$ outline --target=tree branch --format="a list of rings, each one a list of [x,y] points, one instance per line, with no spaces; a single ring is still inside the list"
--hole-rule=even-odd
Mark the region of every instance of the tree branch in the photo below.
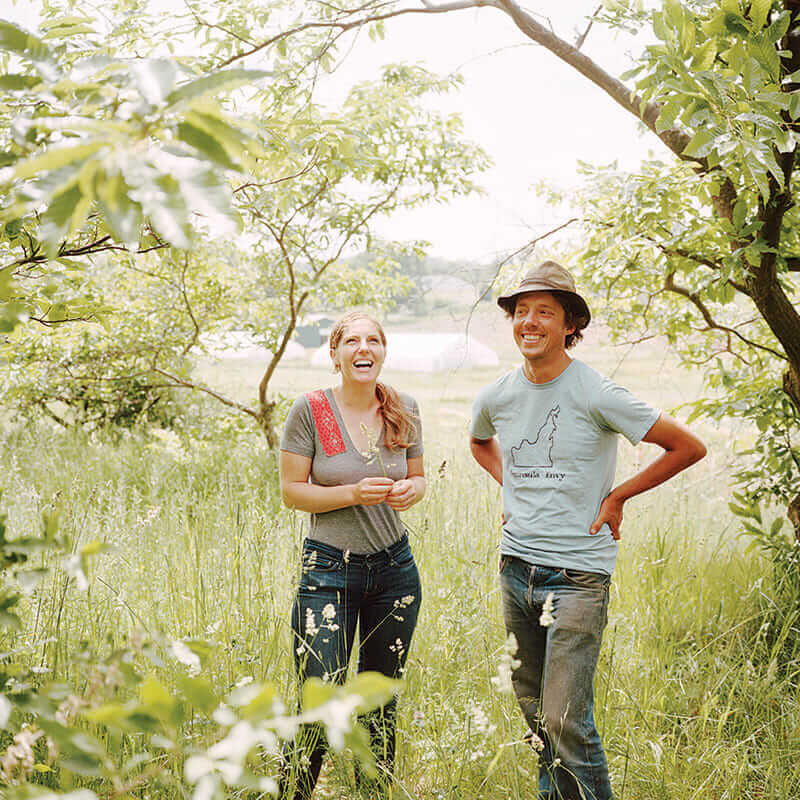
[[[668,272],[665,278],[664,285],[666,290],[686,298],[699,310],[709,329],[717,330],[725,332],[736,337],[745,344],[756,349],[766,352],[784,361],[788,360],[786,355],[774,349],[749,339],[734,328],[716,322],[713,318],[710,311],[700,296],[687,288],[676,284],[674,280],[674,272]]]
[[[577,39],[574,46],[576,50],[580,50],[584,43],[594,23],[596,15],[602,10],[603,6],[601,5],[597,7],[589,19],[588,25],[584,31]]]
[[[168,379],[172,383],[167,385],[171,388],[185,388],[200,391],[206,393],[225,405],[233,408],[249,415],[258,421],[260,420],[260,416],[257,410],[251,408],[229,398],[199,383],[185,379],[168,372],[157,366],[153,365],[152,370],[156,373]]]
[[[499,8],[501,0],[457,0],[439,5],[423,1],[424,8],[406,8],[374,14],[367,14],[357,19],[313,22],[305,23],[280,33],[249,49],[236,54],[217,65],[218,69],[223,68],[237,61],[250,56],[262,50],[279,41],[307,30],[335,28],[342,32],[361,27],[372,22],[376,22],[409,14],[427,14],[446,13],[452,11],[483,6]],[[342,16],[351,16],[353,12],[349,11]]]
[[[184,264],[181,272],[180,291],[187,313],[190,318],[194,329],[192,337],[182,350],[181,358],[185,358],[191,349],[196,345],[200,335],[200,329],[197,321],[192,309],[190,301],[186,290],[185,277],[188,266],[188,253],[184,253]]]

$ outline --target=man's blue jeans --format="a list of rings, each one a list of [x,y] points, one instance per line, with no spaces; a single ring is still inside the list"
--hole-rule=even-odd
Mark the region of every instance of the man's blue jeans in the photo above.
[[[500,577],[506,630],[515,635],[518,643],[517,659],[522,663],[513,673],[512,680],[516,696],[531,730],[544,743],[540,755],[539,796],[540,800],[609,800],[613,798],[605,755],[594,720],[593,679],[600,650],[603,630],[606,624],[610,577],[603,574],[533,565],[511,556],[501,556]],[[548,625],[541,625],[543,609],[551,592],[552,613]]]
[[[419,575],[407,537],[403,537],[385,550],[366,555],[347,553],[324,543],[309,539],[304,542],[302,575],[292,612],[292,624],[295,667],[301,683],[311,676],[339,684],[344,683],[357,626],[359,631],[358,671],[377,671],[394,678],[402,676],[420,608],[421,590]],[[286,764],[281,781],[281,796],[298,799],[311,797],[327,747],[321,726],[309,724],[301,730],[293,746],[285,752]],[[390,783],[395,753],[396,699],[361,719],[368,729],[380,776],[373,794],[381,794]]]

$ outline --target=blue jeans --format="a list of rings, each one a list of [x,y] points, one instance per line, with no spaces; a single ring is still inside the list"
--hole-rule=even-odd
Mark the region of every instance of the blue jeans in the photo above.
[[[304,542],[302,575],[292,612],[292,624],[295,667],[301,683],[311,676],[340,684],[344,682],[357,626],[359,631],[358,671],[377,671],[394,678],[402,676],[420,608],[421,590],[419,574],[407,539],[407,535],[384,550],[366,555],[347,553],[324,543],[309,539]],[[282,776],[281,796],[306,800],[313,792],[327,747],[320,725],[306,725],[300,732],[294,744],[286,752],[286,768]],[[390,783],[394,763],[396,703],[394,699],[383,707],[361,718],[369,733],[371,746],[378,768],[378,780],[374,790],[379,795]]]
[[[539,797],[543,800],[613,800],[607,763],[594,718],[593,678],[600,650],[603,630],[606,624],[610,577],[604,574],[532,565],[512,556],[501,556],[500,579],[506,630],[515,634],[518,644],[517,658],[521,663],[511,677],[519,704],[532,732],[540,738]],[[552,605],[550,624],[545,626],[539,622],[550,592]]]

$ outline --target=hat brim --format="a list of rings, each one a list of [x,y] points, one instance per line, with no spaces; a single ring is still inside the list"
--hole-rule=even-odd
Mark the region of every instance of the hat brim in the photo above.
[[[558,293],[567,294],[574,298],[577,302],[578,309],[582,316],[586,316],[586,323],[583,327],[587,327],[591,319],[591,313],[587,304],[583,297],[571,290],[555,288],[550,285],[535,283],[525,284],[525,287],[514,292],[497,298],[497,303],[499,307],[509,314],[513,314],[515,307],[517,298],[521,295],[539,291],[545,291],[551,293]]]

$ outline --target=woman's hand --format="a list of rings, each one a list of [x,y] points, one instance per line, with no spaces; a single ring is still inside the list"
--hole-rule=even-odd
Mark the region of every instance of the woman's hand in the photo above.
[[[363,479],[353,486],[353,492],[354,504],[366,505],[367,506],[376,505],[388,499],[387,496],[393,488],[395,484],[390,478],[382,477],[368,477]]]
[[[401,479],[394,483],[386,499],[387,504],[396,511],[404,511],[414,504],[417,498],[417,492],[416,487],[413,481],[409,479]]]

